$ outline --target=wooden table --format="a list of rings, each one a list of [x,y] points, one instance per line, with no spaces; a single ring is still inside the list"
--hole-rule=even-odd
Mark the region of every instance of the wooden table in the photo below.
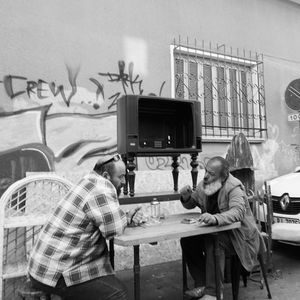
[[[196,223],[192,224],[184,224],[180,222],[185,218],[194,218],[198,219],[201,213],[185,213],[183,214],[170,215],[160,222],[161,223],[140,227],[127,227],[125,230],[123,235],[119,236],[114,239],[115,244],[122,246],[133,246],[134,250],[134,264],[133,268],[134,276],[134,296],[135,300],[140,300],[140,262],[139,249],[141,244],[145,244],[152,243],[191,236],[209,234],[213,234],[215,241],[215,255],[216,275],[217,299],[220,300],[220,274],[219,261],[220,251],[217,233],[241,227],[240,221],[233,224],[224,226],[210,226],[203,224]]]

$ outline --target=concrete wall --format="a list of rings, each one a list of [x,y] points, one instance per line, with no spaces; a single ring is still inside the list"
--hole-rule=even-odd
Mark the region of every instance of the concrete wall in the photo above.
[[[0,152],[9,151],[31,143],[46,145],[54,169],[87,168],[94,162],[85,157],[91,150],[114,151],[116,146],[115,127],[114,101],[124,90],[118,64],[119,59],[125,61],[125,73],[130,68],[142,81],[143,94],[156,93],[165,96],[171,96],[170,59],[169,47],[173,38],[179,36],[225,44],[234,47],[265,53],[265,85],[267,104],[267,116],[269,124],[269,141],[262,145],[253,147],[256,165],[262,171],[261,176],[267,178],[290,171],[299,160],[299,151],[289,144],[299,144],[299,127],[297,123],[287,123],[287,114],[292,112],[285,105],[283,95],[287,84],[298,76],[299,63],[291,61],[300,61],[298,31],[300,24],[300,6],[289,1],[217,0],[201,1],[114,1],[91,1],[15,1],[11,2],[1,1],[1,16],[2,24],[0,34],[1,41],[0,108],[1,112],[8,112],[51,105],[47,112],[35,111],[33,118],[31,112],[26,112],[14,118],[0,115],[1,127],[0,131],[2,142]],[[217,152],[222,154],[226,152],[227,144],[219,145],[205,144],[202,159]],[[139,92],[138,84],[133,84],[135,93]],[[114,82],[109,81],[108,72],[112,74]],[[58,89],[59,85],[64,91],[64,97]],[[130,89],[125,87],[130,94]]]
[[[124,91],[145,94],[154,93],[163,96],[171,96],[170,45],[173,39],[179,37],[209,41],[243,49],[257,51],[265,56],[265,84],[268,125],[268,138],[264,143],[252,145],[257,178],[261,181],[293,170],[300,161],[299,142],[300,144],[299,123],[289,123],[286,116],[293,112],[285,106],[284,91],[290,81],[299,77],[300,47],[299,31],[300,25],[300,6],[290,1],[276,0],[196,0],[148,1],[132,0],[98,1],[94,0],[78,1],[27,1],[23,0],[9,1],[1,0],[0,57],[0,138],[0,187],[2,191],[12,181],[24,176],[26,171],[49,171],[66,172],[75,177],[91,168],[98,154],[117,151],[115,101]],[[214,155],[225,155],[229,143],[205,143],[200,158],[202,170],[206,159]],[[170,169],[170,159],[152,159],[146,158],[139,161],[139,170],[161,170]],[[125,72],[140,76],[136,81],[132,81],[133,91],[125,85],[122,66]],[[189,169],[189,160],[183,157],[182,168]],[[165,187],[165,182],[163,178],[155,189]],[[176,206],[170,206],[169,213],[180,209]],[[124,61],[125,65],[120,65],[118,61]]]

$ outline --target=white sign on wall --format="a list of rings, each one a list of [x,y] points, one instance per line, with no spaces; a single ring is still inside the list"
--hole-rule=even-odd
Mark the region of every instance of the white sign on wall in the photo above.
[[[295,113],[297,114],[292,114],[288,115],[288,120],[289,122],[294,121],[300,121],[300,113]]]

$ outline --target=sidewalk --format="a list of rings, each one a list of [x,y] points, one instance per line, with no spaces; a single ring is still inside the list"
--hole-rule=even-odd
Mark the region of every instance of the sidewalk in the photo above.
[[[300,300],[300,247],[297,247],[280,244],[273,252],[273,263],[274,267],[272,272],[268,275],[268,279],[273,300]],[[153,300],[157,299],[172,300],[182,300],[182,280],[181,261],[175,261],[141,268],[141,300]],[[265,288],[261,291],[259,284],[248,280],[248,286],[245,288],[240,282],[240,289],[239,300],[267,299],[267,293]],[[129,291],[130,300],[133,300],[133,270],[119,271],[118,276],[126,285]],[[231,284],[225,284],[224,300],[232,299],[231,288]],[[194,287],[189,277],[189,287]]]

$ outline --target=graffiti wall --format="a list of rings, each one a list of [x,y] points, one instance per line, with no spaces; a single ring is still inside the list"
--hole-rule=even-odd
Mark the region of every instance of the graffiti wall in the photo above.
[[[122,95],[131,94],[141,94],[162,95],[165,82],[161,83],[157,90],[146,92],[143,86],[143,79],[134,72],[134,64],[130,61],[127,66],[124,61],[118,61],[116,71],[95,73],[89,78],[90,86],[86,88],[81,86],[77,79],[80,69],[76,68],[66,67],[66,74],[68,78],[69,86],[58,84],[53,81],[48,82],[43,79],[34,80],[20,75],[5,75],[0,84],[11,101],[11,110],[0,112],[0,129],[1,143],[0,148],[1,184],[3,190],[10,183],[25,176],[27,171],[61,171],[70,170],[75,171],[81,169],[95,162],[96,157],[102,154],[116,152],[117,146],[116,117],[116,102]],[[108,84],[113,85],[112,94],[105,88]]]
[[[233,0],[229,7],[227,1],[219,1],[218,6],[224,13],[217,22],[208,22],[216,17],[211,1],[194,2],[190,5],[185,5],[177,0],[171,10],[169,1],[158,4],[150,2],[146,5],[141,1],[133,0],[129,3],[119,0],[114,4],[103,1],[88,0],[84,2],[62,2],[52,1],[46,4],[34,0],[34,5],[20,1],[9,2],[3,1],[0,13],[2,24],[0,31],[1,40],[5,46],[0,49],[1,64],[0,73],[0,179],[0,189],[4,189],[11,182],[23,177],[27,171],[77,171],[90,169],[97,155],[116,151],[116,102],[123,94],[153,94],[167,97],[171,95],[171,81],[170,46],[177,35],[189,36],[191,46],[194,38],[200,42],[195,47],[201,47],[200,40],[216,42],[235,47],[244,47],[249,50],[256,49],[265,55],[265,81],[267,116],[269,125],[268,140],[253,146],[255,164],[262,175],[268,178],[291,171],[299,162],[299,124],[286,122],[289,112],[284,106],[284,90],[290,81],[299,77],[299,40],[293,35],[300,23],[297,9],[293,9],[288,3],[275,4],[271,1],[260,2]],[[199,157],[201,169],[208,157],[225,154],[229,143],[206,142],[203,146],[203,152]],[[170,169],[171,158],[147,158],[137,161],[140,170],[157,170]],[[228,22],[232,14],[236,15],[235,22],[246,22],[244,28],[251,28],[251,32],[247,31],[247,39],[241,38],[241,29]],[[180,169],[190,169],[190,160],[187,155],[180,158]],[[265,10],[271,11],[269,25],[265,27]],[[208,11],[204,18],[198,18],[198,11]],[[274,36],[269,32],[278,27],[279,32]],[[190,16],[188,22],[181,22],[186,16]],[[288,28],[292,34],[285,34],[284,28]],[[257,31],[261,34],[262,39],[257,39]],[[252,15],[257,17],[253,23]],[[223,32],[232,32],[228,36]],[[224,30],[220,31],[220,23]],[[278,33],[282,38],[279,42]]]
[[[26,172],[40,171],[73,172],[82,172],[90,169],[98,156],[107,153],[113,153],[117,151],[116,114],[116,103],[122,95],[131,94],[164,96],[164,88],[166,81],[162,81],[157,90],[145,91],[143,77],[134,72],[134,63],[119,60],[115,65],[115,70],[93,74],[88,78],[88,86],[83,87],[78,79],[80,68],[65,67],[65,73],[68,83],[64,85],[53,81],[24,77],[21,73],[16,75],[5,74],[0,82],[0,87],[10,101],[11,105],[9,109],[0,106],[0,134],[2,142],[0,146],[0,194],[4,191],[11,183],[25,176]],[[275,177],[292,169],[300,163],[300,149],[297,143],[288,143],[282,139],[280,132],[282,126],[268,122],[268,139],[261,145],[251,147],[257,172],[257,177],[260,181]],[[162,170],[171,169],[172,159],[168,157],[149,157],[138,160],[138,170]],[[204,169],[206,161],[214,155],[225,155],[228,145],[204,145],[204,151],[199,157],[199,169]],[[183,170],[190,169],[190,158],[187,154],[179,157],[179,168]],[[291,140],[299,141],[299,123],[288,124],[291,128]],[[277,64],[272,62],[274,68],[278,68]]]

